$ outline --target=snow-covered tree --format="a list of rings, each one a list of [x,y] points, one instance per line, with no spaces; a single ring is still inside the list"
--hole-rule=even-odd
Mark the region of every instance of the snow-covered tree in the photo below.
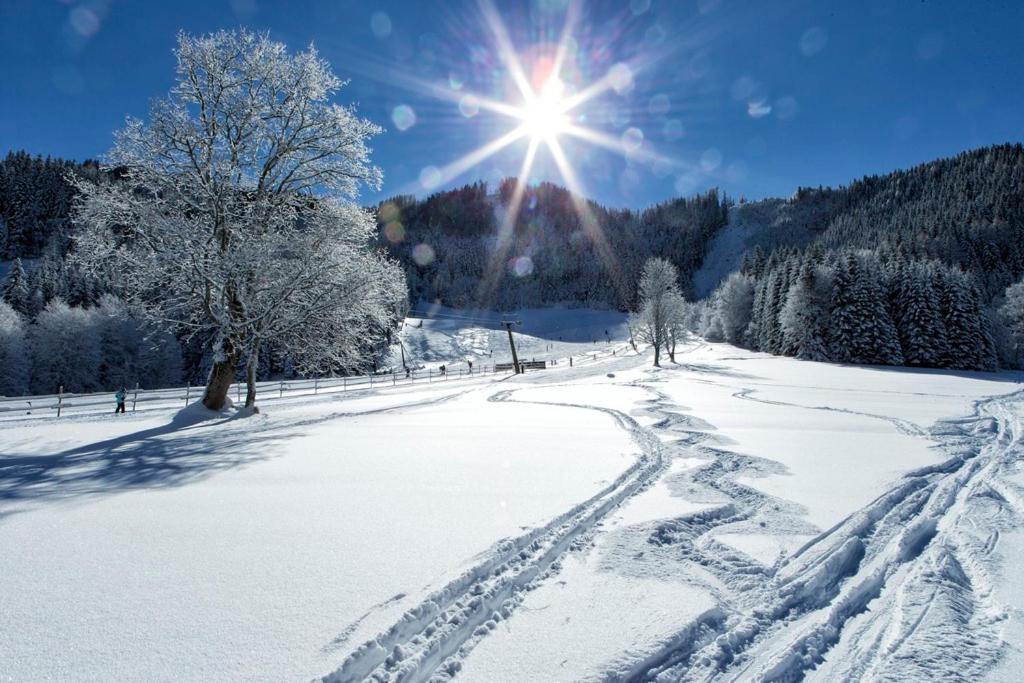
[[[678,287],[678,272],[675,266],[666,260],[659,258],[650,258],[645,264],[638,285],[639,310],[632,315],[634,334],[638,340],[652,345],[654,349],[654,365],[659,367],[661,351],[665,348],[669,338],[669,327],[678,310],[678,301],[681,297]]]
[[[947,348],[946,332],[935,286],[935,269],[925,264],[901,264],[896,270],[893,281],[894,291],[894,316],[905,364],[913,366],[936,367],[940,365]]]
[[[993,369],[996,364],[994,343],[988,325],[988,318],[984,316],[980,302],[980,294],[968,275],[958,270],[946,269],[939,282],[939,300],[944,320],[947,340],[946,355],[943,366],[966,369]]]
[[[665,347],[669,355],[671,362],[675,363],[677,344],[686,339],[688,332],[688,325],[690,314],[690,303],[686,301],[684,297],[675,290],[667,296],[667,314]]]
[[[55,394],[61,386],[68,392],[78,393],[102,390],[100,370],[102,356],[100,339],[94,311],[71,307],[59,299],[53,299],[37,317],[29,332],[32,374],[31,391],[36,394]]]
[[[751,320],[754,295],[754,278],[741,272],[734,272],[727,277],[719,288],[713,300],[716,314],[719,320],[720,328],[725,342],[738,345],[744,343],[745,335]]]
[[[1009,286],[1006,290],[1003,303],[998,310],[1009,334],[1011,360],[1018,364],[1024,361],[1024,281]]]
[[[793,355],[799,358],[817,361],[830,361],[827,342],[829,315],[829,298],[831,283],[824,271],[808,261],[803,264],[797,281],[790,289],[780,317],[785,347],[792,350]]]
[[[343,85],[312,47],[294,55],[268,37],[243,30],[197,37],[181,34],[177,43],[177,80],[168,97],[153,103],[148,123],[130,118],[105,161],[121,174],[120,180],[95,184],[79,180],[76,218],[84,228],[76,240],[78,257],[93,272],[112,264],[121,290],[153,320],[213,341],[214,358],[202,403],[213,410],[222,408],[240,363],[271,336],[313,366],[359,344],[366,327],[346,326],[348,308],[379,318],[380,288],[372,273],[393,282],[392,266],[367,248],[369,219],[351,203],[360,185],[379,186],[382,173],[368,162],[367,140],[381,129],[331,100]],[[326,331],[337,336],[327,340],[316,336]]]
[[[28,314],[30,310],[31,300],[28,278],[20,258],[16,258],[0,289],[0,296],[5,301],[15,310],[22,314]]]
[[[106,294],[101,297],[99,306],[92,310],[100,341],[101,355],[100,382],[104,389],[113,389],[123,385],[131,387],[137,383],[144,388],[154,388],[175,384],[181,380],[181,347],[172,335],[149,324],[135,315],[128,304],[114,295]]]
[[[0,300],[0,395],[15,396],[24,394],[28,392],[29,362],[25,338],[25,322],[21,315],[5,301]]]

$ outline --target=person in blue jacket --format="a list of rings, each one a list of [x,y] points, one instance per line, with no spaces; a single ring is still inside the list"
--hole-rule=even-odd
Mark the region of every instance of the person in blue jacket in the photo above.
[[[120,413],[125,413],[125,403],[127,395],[127,391],[126,387],[122,386],[115,393],[116,403],[115,414]]]

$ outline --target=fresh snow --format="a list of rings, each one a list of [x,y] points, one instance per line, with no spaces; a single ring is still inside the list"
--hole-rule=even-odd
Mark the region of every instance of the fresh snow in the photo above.
[[[693,294],[698,299],[703,299],[710,295],[725,277],[739,269],[742,264],[743,256],[746,251],[748,240],[760,226],[749,221],[746,213],[741,211],[742,207],[732,206],[729,210],[727,223],[715,236],[711,241],[700,268],[693,274]]]
[[[807,679],[924,680],[956,676],[1012,681],[1023,664],[1024,586],[1014,571],[1024,555],[1024,477],[1018,465],[1024,404],[1019,375],[818,364],[694,341],[661,369],[650,368],[650,354],[625,353],[506,379],[500,376],[291,399],[244,420],[156,409],[122,419],[77,416],[71,420],[0,423],[0,648],[3,676],[24,679],[271,680],[303,678],[405,680]],[[444,363],[446,348],[495,350],[506,334],[490,321],[437,316],[403,332],[412,363]],[[556,318],[521,335],[538,352],[583,353],[598,329],[620,346],[625,335],[608,313],[562,311],[562,335]]]

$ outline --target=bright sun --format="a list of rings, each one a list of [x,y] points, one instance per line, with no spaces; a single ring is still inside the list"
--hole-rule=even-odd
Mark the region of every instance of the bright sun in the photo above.
[[[566,108],[561,96],[564,88],[563,84],[557,79],[551,79],[535,94],[531,93],[528,100],[518,113],[527,134],[535,141],[543,140],[551,141],[560,133],[566,130],[568,123],[565,112]]]

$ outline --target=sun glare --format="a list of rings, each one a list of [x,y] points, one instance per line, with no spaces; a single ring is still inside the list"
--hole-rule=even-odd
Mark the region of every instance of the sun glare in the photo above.
[[[565,111],[565,104],[561,96],[564,88],[560,81],[553,79],[545,84],[537,94],[532,94],[517,116],[522,120],[526,133],[534,140],[552,141],[559,133],[566,131],[568,123]]]
[[[514,228],[538,152],[544,149],[554,162],[573,202],[584,235],[590,239],[609,272],[618,273],[618,265],[600,226],[584,199],[585,191],[563,145],[564,139],[617,152],[635,162],[648,162],[668,169],[679,164],[675,160],[662,156],[645,143],[640,130],[632,128],[620,137],[588,126],[582,109],[587,103],[611,91],[620,95],[632,90],[635,71],[651,61],[650,56],[610,65],[605,73],[586,82],[563,80],[563,71],[574,74],[571,64],[578,53],[578,45],[573,35],[581,10],[582,0],[568,0],[561,37],[550,53],[538,54],[536,50],[524,51],[531,56],[524,59],[516,50],[493,0],[478,0],[484,24],[491,33],[490,49],[496,55],[511,88],[508,100],[494,99],[482,93],[470,91],[461,80],[447,89],[397,72],[388,73],[390,79],[427,94],[456,102],[463,117],[474,118],[482,110],[510,118],[514,126],[480,146],[441,167],[429,166],[421,172],[418,187],[432,191],[519,141],[526,141],[525,151],[512,193],[503,207],[495,249],[477,295],[479,305],[485,306],[498,283],[506,262]],[[414,124],[413,113],[395,109],[395,123],[402,131]]]

